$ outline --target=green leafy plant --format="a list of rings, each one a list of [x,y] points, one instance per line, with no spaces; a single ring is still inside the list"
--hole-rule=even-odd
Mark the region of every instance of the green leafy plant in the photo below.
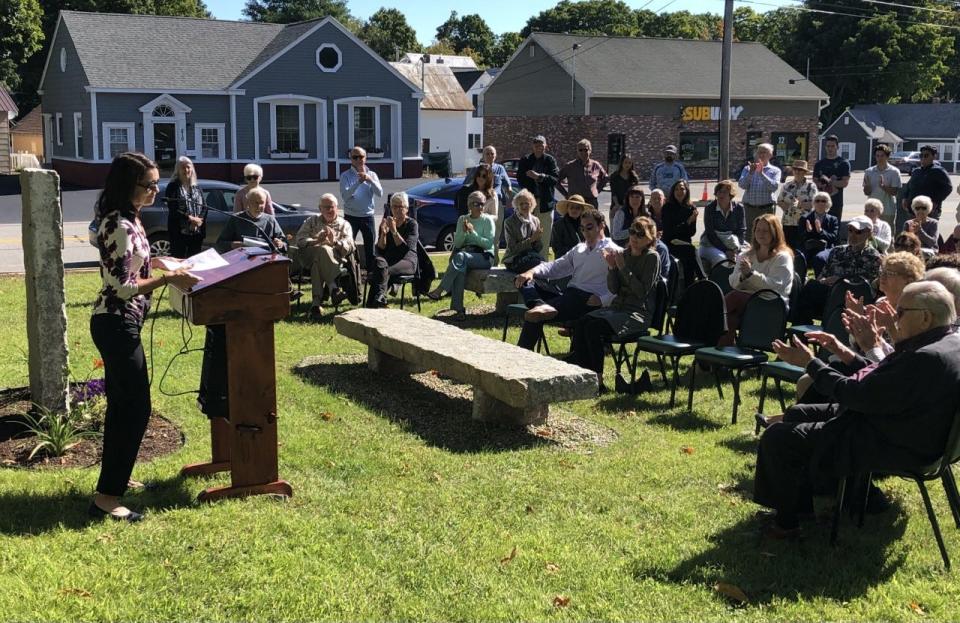
[[[60,457],[85,439],[100,437],[102,433],[89,429],[90,421],[88,410],[82,409],[74,413],[60,413],[35,405],[39,415],[26,414],[24,427],[35,436],[36,442],[27,459],[31,460],[41,451],[52,457]]]

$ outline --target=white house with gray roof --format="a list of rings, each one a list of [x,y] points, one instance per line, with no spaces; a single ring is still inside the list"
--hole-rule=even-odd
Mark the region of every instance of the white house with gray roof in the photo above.
[[[239,182],[246,162],[260,162],[267,180],[333,180],[349,165],[348,150],[357,143],[370,153],[368,164],[385,178],[417,177],[421,174],[419,104],[423,96],[419,87],[378,56],[333,17],[286,25],[173,17],[61,11],[40,84],[47,158],[68,182],[91,186],[101,184],[113,155],[128,150],[142,151],[168,170],[180,154],[193,158],[200,176]]]
[[[550,150],[561,161],[574,159],[577,140],[587,138],[593,143],[593,158],[613,168],[625,153],[632,155],[644,182],[667,144],[677,145],[682,159],[693,176],[716,179],[719,149],[718,133],[722,42],[691,40],[533,33],[526,39],[483,92],[484,143],[495,144],[504,159],[530,152],[530,136],[543,134],[548,140]],[[771,142],[780,160],[797,158],[814,159],[817,153],[819,112],[828,95],[759,43],[734,43],[732,61],[731,161],[734,174],[758,142]]]

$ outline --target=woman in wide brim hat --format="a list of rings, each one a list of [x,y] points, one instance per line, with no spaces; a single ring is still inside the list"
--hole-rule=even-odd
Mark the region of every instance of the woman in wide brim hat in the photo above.
[[[587,203],[581,195],[574,194],[557,202],[555,209],[562,216],[566,215],[569,207],[572,205],[576,205],[581,207],[581,209],[593,208],[593,205]]]

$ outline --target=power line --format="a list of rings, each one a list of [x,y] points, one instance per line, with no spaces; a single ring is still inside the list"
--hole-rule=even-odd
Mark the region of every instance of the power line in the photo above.
[[[938,13],[942,13],[950,15],[954,15],[955,13],[947,9],[943,9],[923,6],[915,6],[880,0],[861,0],[871,4],[883,5],[916,10],[918,11],[923,10]]]
[[[649,0],[635,11],[637,11],[637,12],[641,11],[654,2],[656,0]]]
[[[655,12],[658,14],[662,12],[662,11],[672,4],[676,2],[676,0],[668,0],[670,1]]]
[[[763,2],[758,0],[737,0],[738,2],[762,6],[767,6],[789,10],[829,15],[852,17],[861,19],[865,17],[871,17],[871,14],[863,13],[847,13],[796,6],[789,6],[785,7],[767,2]],[[935,27],[956,30],[960,30],[960,26],[958,26],[909,20],[899,20],[895,19],[896,22],[911,25],[918,25]],[[823,5],[826,6],[836,6],[834,5]]]

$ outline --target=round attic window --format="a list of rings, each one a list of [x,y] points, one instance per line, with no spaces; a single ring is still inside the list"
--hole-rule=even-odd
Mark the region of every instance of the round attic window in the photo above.
[[[316,50],[316,62],[321,71],[330,73],[335,72],[342,66],[342,56],[341,52],[337,46],[333,44],[323,44]]]
[[[67,63],[67,54],[65,48],[61,48],[59,60],[61,72],[65,72]]]

